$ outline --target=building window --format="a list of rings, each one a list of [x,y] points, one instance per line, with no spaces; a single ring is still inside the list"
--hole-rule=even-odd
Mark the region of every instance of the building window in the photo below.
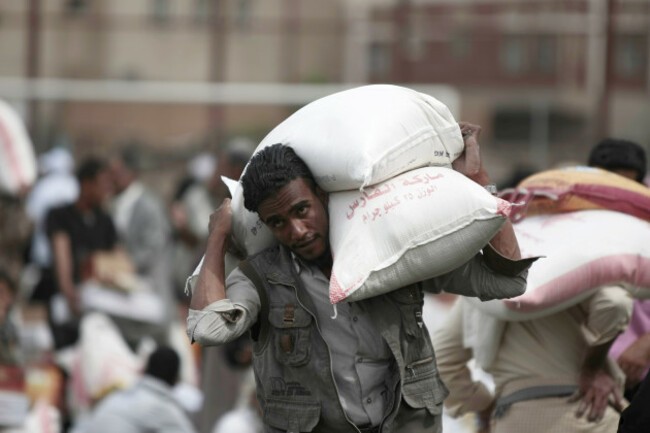
[[[369,75],[374,78],[380,80],[388,78],[390,74],[392,60],[390,46],[389,44],[379,42],[375,42],[370,45],[368,62],[369,70]]]
[[[641,36],[631,35],[618,36],[615,45],[615,51],[614,55],[615,65],[615,70],[617,75],[622,78],[642,78],[645,74],[645,69],[647,61],[647,51],[645,38]]]
[[[165,23],[169,21],[170,17],[170,4],[169,0],[152,0],[152,16],[155,21],[159,23]]]
[[[541,36],[537,38],[536,67],[536,72],[541,75],[550,75],[554,73],[556,68],[556,38],[552,36]]]
[[[471,53],[472,43],[470,35],[470,32],[464,29],[460,29],[453,32],[452,36],[450,40],[450,51],[454,58],[459,59],[464,59],[468,57]]]
[[[87,0],[68,0],[66,4],[66,8],[69,13],[81,13],[85,11],[87,9],[89,1]]]
[[[194,0],[193,17],[194,23],[199,24],[203,24],[207,22],[209,14],[208,4],[208,0]]]
[[[502,69],[509,75],[520,75],[524,73],[526,69],[527,55],[523,38],[514,36],[509,36],[504,39],[501,45],[500,54],[500,64]]]
[[[492,123],[495,140],[499,142],[524,143],[533,140],[533,124],[535,116],[539,114],[527,106],[519,107],[496,107]],[[544,118],[544,126],[547,131],[548,140],[551,142],[560,142],[573,139],[584,130],[586,123],[586,119],[581,115],[577,113],[566,111],[556,107],[549,107]]]
[[[239,29],[246,29],[249,27],[251,19],[251,12],[252,6],[250,0],[238,0],[237,7],[237,16],[236,21]]]

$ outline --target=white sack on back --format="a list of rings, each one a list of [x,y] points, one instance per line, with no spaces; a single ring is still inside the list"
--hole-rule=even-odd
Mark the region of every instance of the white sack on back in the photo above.
[[[481,310],[502,320],[528,320],[546,316],[565,309],[582,301],[601,286],[622,282],[641,287],[650,287],[650,223],[630,215],[608,210],[585,210],[575,212],[529,217],[514,226],[521,252],[523,257],[546,256],[533,264],[528,273],[526,293],[515,298],[485,302],[468,301]]]
[[[232,228],[232,238],[238,248],[249,256],[261,251],[278,243],[277,241],[265,224],[263,224],[256,213],[248,211],[244,206],[243,201],[243,190],[241,185],[238,181],[222,176],[222,180],[228,188],[232,197],[231,202],[231,206],[233,215]],[[188,278],[186,282],[185,293],[189,294],[193,293],[193,288],[203,263],[205,256],[203,256],[193,273]],[[232,253],[226,251],[225,260],[225,275],[227,276],[239,265],[239,259]]]
[[[260,219],[257,213],[248,211],[244,206],[243,189],[241,183],[222,177],[222,179],[228,187],[232,197],[231,206],[233,214],[233,230],[232,234],[237,246],[245,252],[249,256],[261,251],[276,244],[277,241],[269,229]]]
[[[484,247],[503,225],[510,210],[511,204],[493,196],[480,186],[461,174],[450,169],[438,167],[429,167],[411,171],[362,191],[331,192],[329,200],[330,224],[330,239],[334,260],[330,284],[330,302],[335,303],[343,300],[354,301],[382,294],[409,284],[442,275],[465,263]]]
[[[37,175],[37,165],[31,140],[20,117],[16,111],[4,101],[0,100],[0,191],[15,195],[22,189],[33,184]]]
[[[256,151],[279,142],[292,147],[305,162],[312,172],[319,186],[328,192],[357,189],[389,179],[401,173],[420,167],[432,165],[448,166],[463,152],[464,144],[459,127],[448,108],[441,102],[430,96],[407,88],[391,85],[370,85],[347,90],[324,97],[306,105],[273,129],[262,141]]]

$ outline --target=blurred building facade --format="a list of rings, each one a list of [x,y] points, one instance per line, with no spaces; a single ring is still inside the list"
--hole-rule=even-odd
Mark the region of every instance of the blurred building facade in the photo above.
[[[335,0],[31,0],[0,4],[0,82],[3,77],[54,78],[119,81],[129,83],[164,82],[231,83],[436,83],[454,85],[461,97],[461,117],[484,126],[484,140],[491,148],[489,163],[504,174],[513,163],[535,163],[542,169],[565,159],[583,160],[592,143],[604,133],[649,143],[650,136],[650,67],[650,0]],[[54,101],[17,100],[39,137],[38,146],[44,151],[54,136],[64,133],[79,151],[135,138],[162,151],[194,150],[208,142],[214,147],[229,136],[243,133],[258,139],[295,109],[297,105],[243,104],[214,105],[191,103],[157,104],[152,102]]]

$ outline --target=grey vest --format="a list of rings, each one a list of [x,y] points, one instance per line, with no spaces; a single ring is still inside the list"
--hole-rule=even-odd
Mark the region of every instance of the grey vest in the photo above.
[[[341,406],[333,376],[328,347],[320,333],[311,298],[302,286],[294,268],[290,251],[284,247],[275,247],[252,257],[242,269],[257,286],[263,286],[263,291],[258,288],[262,302],[262,311],[252,333],[255,342],[253,363],[257,385],[257,397],[262,409],[266,431],[339,433],[359,431],[348,420]],[[400,381],[393,398],[393,409],[399,405],[399,395],[410,407],[427,410],[435,416],[441,413],[443,400],[448,393],[440,378],[430,337],[422,318],[423,291],[417,283],[375,298],[359,301],[358,305],[368,313],[393,354]],[[384,423],[390,425],[395,409]]]

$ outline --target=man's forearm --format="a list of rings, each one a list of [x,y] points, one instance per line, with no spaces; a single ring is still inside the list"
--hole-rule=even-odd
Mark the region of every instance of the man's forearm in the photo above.
[[[201,310],[212,303],[226,298],[225,286],[225,265],[226,237],[214,234],[209,237],[205,255],[191,299],[190,308],[196,310]]]
[[[516,236],[514,230],[510,222],[507,219],[500,231],[491,239],[490,244],[494,250],[503,256],[512,260],[517,260],[521,259],[521,256]],[[490,179],[486,172],[483,168],[477,176],[470,178],[475,182],[483,186],[491,184]],[[493,258],[488,255],[486,258],[486,263],[491,266]]]
[[[59,290],[69,299],[73,298],[76,290],[74,285],[73,278],[72,254],[69,237],[63,233],[57,233],[52,236],[51,241],[53,253],[56,279]]]
[[[589,347],[587,350],[582,366],[583,372],[593,372],[600,369],[604,369],[606,366],[606,361],[608,354],[609,350],[613,344],[614,340],[608,342],[597,346]]]

